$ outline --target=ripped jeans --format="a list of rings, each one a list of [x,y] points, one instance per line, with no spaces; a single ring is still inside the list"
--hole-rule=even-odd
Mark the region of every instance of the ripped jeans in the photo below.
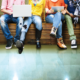
[[[36,15],[32,15],[32,16],[27,18],[24,22],[24,25],[27,25],[27,27],[22,27],[20,39],[22,41],[26,40],[25,39],[25,33],[27,33],[30,26],[32,22],[35,24],[36,30],[37,28],[40,32],[42,29],[42,22],[41,17]]]
[[[5,39],[12,39],[13,37],[10,32],[8,27],[8,23],[11,23],[12,22],[17,24],[16,27],[16,34],[14,38],[14,42],[15,42],[20,39],[20,35],[21,29],[23,25],[23,18],[22,17],[14,18],[13,15],[12,15],[5,14],[1,16],[1,28],[5,37],[7,38]],[[11,26],[14,27],[15,27],[15,26]]]

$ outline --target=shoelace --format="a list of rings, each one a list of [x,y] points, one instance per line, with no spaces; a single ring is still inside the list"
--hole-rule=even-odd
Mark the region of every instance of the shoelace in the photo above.
[[[61,38],[60,43],[64,44],[62,39]]]
[[[53,30],[55,33],[56,29],[56,28],[54,28]]]

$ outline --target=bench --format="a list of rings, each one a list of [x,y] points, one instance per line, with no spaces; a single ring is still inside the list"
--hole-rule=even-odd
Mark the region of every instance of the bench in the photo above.
[[[52,24],[48,23],[42,23],[43,31],[42,29],[41,41],[40,39],[42,45],[43,44],[56,44],[56,38],[54,37],[55,38],[50,37],[50,33],[52,26]],[[25,44],[35,44],[35,28],[34,24],[31,24],[31,25],[26,36]],[[68,32],[66,24],[63,24],[63,32],[62,36],[63,34],[63,39],[65,44],[70,44],[70,42],[69,37],[70,39]],[[74,32],[77,38],[77,44],[80,44],[80,26],[78,23],[75,28],[75,25],[74,28]],[[10,23],[9,25],[8,23],[10,31],[12,36],[15,36],[16,32],[16,24],[14,23]],[[6,38],[5,38],[1,29],[1,26],[0,29],[0,44],[6,44]]]

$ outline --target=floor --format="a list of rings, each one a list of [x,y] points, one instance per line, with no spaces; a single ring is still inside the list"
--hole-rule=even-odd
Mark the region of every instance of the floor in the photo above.
[[[42,45],[42,48],[40,50],[36,49],[36,46],[34,45],[26,45],[24,46],[24,50],[22,54],[18,54],[18,50],[13,45],[13,48],[9,50],[7,50],[5,49],[5,45],[0,45],[0,80],[80,80],[80,45],[78,45],[78,49],[71,49],[69,44],[68,46],[67,44],[68,49],[66,50],[61,50],[55,45]]]

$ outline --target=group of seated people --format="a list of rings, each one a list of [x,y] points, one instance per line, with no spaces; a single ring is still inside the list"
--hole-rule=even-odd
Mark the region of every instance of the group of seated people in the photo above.
[[[57,39],[57,44],[60,49],[67,49],[67,46],[64,44],[62,36],[62,20],[64,20],[65,18],[67,26],[69,35],[70,35],[71,47],[72,48],[77,48],[76,37],[74,33],[72,19],[75,18],[74,14],[75,8],[73,4],[73,1],[71,0],[29,0],[29,5],[33,6],[32,7],[32,11],[31,9],[32,16],[31,17],[27,17],[25,20],[21,17],[14,18],[13,15],[13,5],[25,5],[25,0],[2,0],[1,11],[1,12],[5,13],[0,17],[0,25],[4,35],[7,41],[6,49],[10,49],[12,48],[13,40],[14,39],[14,44],[18,49],[19,53],[22,53],[24,45],[25,38],[29,28],[32,22],[33,24],[34,22],[36,29],[36,48],[40,49],[41,48],[40,37],[41,39],[42,27],[42,21],[41,17],[43,10],[43,8],[45,8],[44,13],[45,11],[45,19],[46,23],[51,23],[53,24],[50,34],[51,37],[56,37]],[[10,23],[11,22],[15,22],[17,24],[16,29],[16,34],[14,38],[13,39],[13,37],[10,32],[8,27],[8,23]],[[51,8],[54,6],[64,6],[64,9],[60,11],[56,11],[56,12]],[[77,0],[73,0],[75,1]]]

